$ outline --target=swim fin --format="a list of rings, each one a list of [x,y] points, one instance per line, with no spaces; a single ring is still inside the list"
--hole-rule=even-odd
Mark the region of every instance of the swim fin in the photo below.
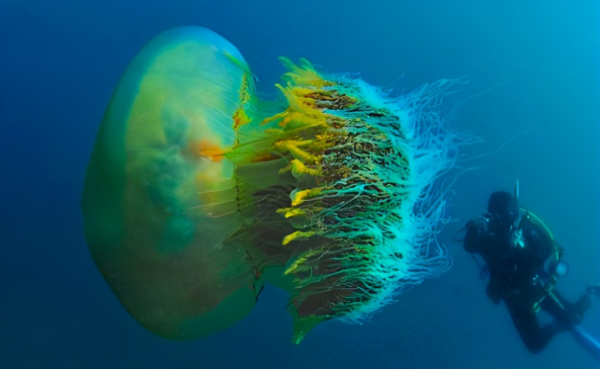
[[[577,341],[597,360],[600,361],[600,342],[593,337],[579,325],[574,325],[571,329],[571,331]]]

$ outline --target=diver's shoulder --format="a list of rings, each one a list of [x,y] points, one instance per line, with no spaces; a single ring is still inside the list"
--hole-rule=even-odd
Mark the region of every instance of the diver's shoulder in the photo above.
[[[554,236],[546,224],[539,216],[527,209],[521,207],[521,218],[520,227],[529,238],[538,239],[546,239],[550,241],[554,241]]]
[[[545,223],[538,215],[526,208],[520,207],[520,224],[530,227],[535,228],[542,230],[546,229],[547,227]]]

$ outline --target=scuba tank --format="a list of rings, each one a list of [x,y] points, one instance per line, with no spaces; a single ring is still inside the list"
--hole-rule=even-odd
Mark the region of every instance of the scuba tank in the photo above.
[[[568,270],[568,265],[561,259],[565,251],[560,244],[555,240],[554,236],[546,224],[534,213],[522,207],[521,206],[520,213],[521,222],[526,221],[533,225],[542,232],[542,236],[547,238],[550,242],[553,248],[551,253],[545,261],[540,271],[535,277],[534,283],[539,283],[544,287],[540,297],[533,304],[532,309],[536,312],[540,311],[540,306],[542,302],[554,288],[560,277],[565,275]]]
[[[514,225],[510,240],[514,247],[526,247],[522,229],[523,222],[528,222],[542,232],[542,236],[549,240],[553,248],[551,255],[545,261],[541,272],[534,277],[534,283],[539,283],[544,287],[541,296],[533,304],[532,309],[537,313],[540,309],[542,301],[550,294],[561,276],[564,276],[568,270],[568,265],[561,259],[564,253],[564,249],[556,240],[550,229],[541,218],[529,210],[523,207],[519,207],[519,215]],[[518,204],[520,192],[519,181],[517,178],[515,185],[514,192],[514,196]]]
[[[542,301],[546,298],[554,299],[556,303],[564,309],[564,307],[554,292],[554,288],[560,277],[565,275],[568,271],[568,265],[562,259],[564,250],[560,244],[555,240],[554,236],[548,226],[535,214],[520,206],[520,214],[519,218],[523,218],[537,226],[551,242],[553,246],[553,252],[547,260],[545,264],[545,270],[548,274],[545,279],[544,294],[534,303],[532,308],[536,313],[540,310]],[[570,330],[577,342],[597,360],[600,361],[600,342],[592,336],[579,324],[573,326]],[[515,189],[515,197],[518,202],[519,190],[519,182],[517,178]],[[515,242],[519,242],[518,237],[515,237]],[[522,224],[519,221],[518,225]]]

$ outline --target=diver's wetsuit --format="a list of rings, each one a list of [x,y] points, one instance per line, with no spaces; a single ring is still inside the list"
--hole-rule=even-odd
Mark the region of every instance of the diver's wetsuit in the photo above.
[[[548,275],[542,266],[554,250],[553,242],[539,226],[524,218],[516,231],[511,229],[503,232],[494,232],[494,221],[486,217],[481,217],[468,222],[464,243],[464,247],[467,252],[480,254],[486,262],[490,278],[486,293],[495,304],[504,299],[514,324],[527,348],[534,353],[541,351],[556,333],[567,329],[576,322],[575,305],[568,302],[554,290],[552,296],[548,296],[545,287]],[[555,321],[542,327],[538,321],[534,305],[541,300],[539,307],[553,316]]]

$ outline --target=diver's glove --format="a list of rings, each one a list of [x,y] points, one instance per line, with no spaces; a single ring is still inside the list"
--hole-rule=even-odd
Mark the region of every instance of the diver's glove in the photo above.
[[[487,223],[484,219],[480,218],[475,218],[466,223],[466,232],[464,240],[464,247],[466,251],[471,252],[476,252],[478,247],[480,238],[486,231]]]
[[[486,226],[486,222],[483,218],[479,217],[471,219],[468,223],[467,221],[466,227],[468,230],[473,229],[480,230],[484,230]]]

